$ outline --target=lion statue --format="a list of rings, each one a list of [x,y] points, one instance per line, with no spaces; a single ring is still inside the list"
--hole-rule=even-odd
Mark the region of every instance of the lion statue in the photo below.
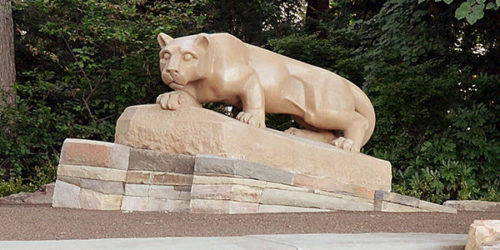
[[[201,107],[201,104],[209,102],[222,102],[242,108],[242,112],[235,117],[240,121],[259,128],[265,128],[265,113],[290,114],[296,122],[304,127],[304,129],[290,128],[284,132],[328,143],[347,151],[358,152],[367,143],[373,132],[375,124],[375,112],[370,100],[361,89],[351,82],[334,73],[243,42],[230,34],[225,33],[207,34],[203,33],[174,39],[163,33],[159,33],[158,40],[161,50],[159,54],[160,60],[161,77],[164,83],[175,90],[159,95],[156,101],[163,109],[174,110],[184,106],[192,106]],[[339,136],[341,130],[344,136]]]

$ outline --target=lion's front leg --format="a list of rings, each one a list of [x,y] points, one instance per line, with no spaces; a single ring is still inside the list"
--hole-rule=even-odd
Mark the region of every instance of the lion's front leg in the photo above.
[[[241,121],[250,125],[261,128],[265,128],[265,100],[264,91],[255,75],[251,75],[248,79],[241,90],[240,96],[242,105],[243,111],[238,114],[236,118]]]
[[[201,104],[196,100],[189,94],[184,91],[180,90],[176,90],[176,91],[169,92],[159,95],[156,100],[156,103],[160,105],[162,109],[171,110],[175,110],[182,107],[201,107]]]

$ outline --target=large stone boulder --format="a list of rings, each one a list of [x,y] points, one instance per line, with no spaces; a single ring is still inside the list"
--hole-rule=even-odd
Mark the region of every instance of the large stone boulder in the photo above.
[[[292,185],[312,188],[329,191],[343,191],[373,198],[375,190],[391,191],[391,166],[390,162],[358,153],[347,152],[331,145],[298,137],[274,130],[256,128],[210,110],[199,108],[186,108],[175,111],[162,110],[157,104],[127,107],[119,119],[116,128],[115,143],[126,145],[135,148],[149,149],[163,152],[190,155],[211,155],[244,160],[263,164],[292,173]]]

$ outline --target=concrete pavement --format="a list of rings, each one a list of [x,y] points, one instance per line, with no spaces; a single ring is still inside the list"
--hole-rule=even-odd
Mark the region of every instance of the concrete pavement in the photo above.
[[[176,237],[154,238],[126,238],[106,239],[30,241],[0,241],[0,249],[7,250],[30,249],[44,250],[53,249],[104,249],[108,250],[121,249],[189,249],[197,250],[204,249],[243,249],[247,250],[260,249],[349,249],[360,249],[364,250],[373,249],[389,250],[394,249],[406,249],[410,250],[423,249],[464,249],[467,238],[467,234],[440,234],[418,233],[366,233],[364,234],[292,234],[270,235],[254,235],[231,237]]]

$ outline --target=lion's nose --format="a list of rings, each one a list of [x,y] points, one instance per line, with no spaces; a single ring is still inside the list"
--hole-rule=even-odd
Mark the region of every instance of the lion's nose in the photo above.
[[[167,69],[167,72],[171,74],[172,75],[178,74],[179,73],[177,69]]]

